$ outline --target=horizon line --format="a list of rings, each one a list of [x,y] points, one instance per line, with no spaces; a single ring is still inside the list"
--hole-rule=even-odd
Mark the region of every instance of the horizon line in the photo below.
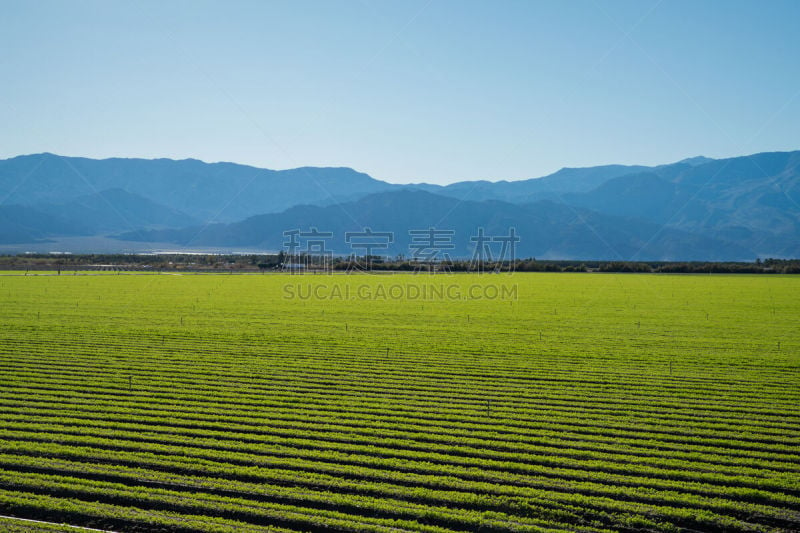
[[[575,170],[614,166],[658,168],[700,158],[709,160],[708,162],[754,156],[764,154],[791,153],[800,150],[779,150],[758,152],[729,157],[715,158],[702,155],[689,156],[675,161],[655,165],[628,163],[608,163],[586,166],[564,166],[553,172],[539,176],[527,178],[515,178],[458,180],[445,184],[432,183],[424,181],[402,182],[398,183],[379,178],[350,166],[306,165],[297,167],[281,168],[271,168],[258,166],[246,163],[240,163],[232,161],[210,161],[193,157],[180,158],[166,157],[127,157],[123,156],[97,157],[66,155],[46,151],[26,154],[21,154],[0,159],[0,161],[8,161],[19,158],[41,156],[51,156],[59,158],[84,159],[96,161],[123,160],[156,161],[164,161],[179,162],[192,161],[209,165],[224,164],[242,166],[264,171],[281,172],[313,168],[318,169],[346,169],[369,177],[374,180],[395,185],[425,185],[439,187],[446,187],[452,185],[466,183],[506,183],[519,182],[547,178],[565,170]]]

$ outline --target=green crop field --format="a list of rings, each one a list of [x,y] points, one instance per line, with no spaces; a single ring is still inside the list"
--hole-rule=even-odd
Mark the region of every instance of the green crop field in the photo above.
[[[430,275],[62,275],[0,275],[0,531],[79,531],[59,523],[117,531],[685,531],[792,531],[800,528],[800,276],[554,274]]]

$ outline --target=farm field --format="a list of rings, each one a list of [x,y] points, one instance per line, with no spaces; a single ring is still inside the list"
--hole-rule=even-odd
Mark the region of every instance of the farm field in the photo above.
[[[0,275],[0,514],[0,531],[80,531],[71,527],[23,522],[16,517],[115,531],[482,531],[555,531],[730,532],[800,531],[800,276],[580,274],[414,275],[68,275],[54,276]]]

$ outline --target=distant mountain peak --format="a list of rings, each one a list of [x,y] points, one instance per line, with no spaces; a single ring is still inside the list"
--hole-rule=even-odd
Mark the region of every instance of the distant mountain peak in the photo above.
[[[427,184],[401,185],[381,181],[348,167],[302,167],[278,171],[225,162],[208,163],[195,159],[93,159],[44,153],[0,160],[0,198],[5,198],[5,206],[0,206],[0,243],[38,242],[67,235],[103,236],[123,230],[138,238],[142,228],[192,237],[205,223],[220,235],[214,244],[258,244],[288,228],[330,225],[348,231],[354,221],[386,226],[403,233],[408,225],[440,225],[446,219],[466,231],[477,222],[493,225],[499,232],[502,225],[526,228],[528,252],[537,256],[596,258],[608,251],[597,247],[596,235],[580,222],[592,216],[594,230],[616,249],[636,251],[651,240],[650,229],[659,240],[667,229],[674,232],[646,254],[652,258],[699,258],[800,257],[800,210],[795,202],[800,166],[800,151],[764,153],[721,160],[697,155],[672,164],[653,166],[613,165],[580,168],[566,167],[546,177],[509,181],[464,181],[444,186]],[[696,237],[694,248],[679,244],[691,235]],[[242,222],[257,216],[255,224]]]
[[[687,164],[693,166],[697,166],[715,161],[715,159],[706,157],[701,155],[699,156],[691,157],[678,161],[678,164]]]

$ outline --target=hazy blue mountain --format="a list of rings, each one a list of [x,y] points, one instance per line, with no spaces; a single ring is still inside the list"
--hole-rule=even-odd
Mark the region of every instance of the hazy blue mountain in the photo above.
[[[692,166],[696,166],[714,161],[714,159],[703,156],[696,156],[694,157],[686,158],[678,162],[680,164],[687,164]]]
[[[352,251],[345,241],[345,233],[370,228],[374,231],[394,232],[395,242],[383,253],[394,256],[399,254],[410,255],[408,230],[429,228],[455,230],[453,257],[469,257],[473,251],[470,239],[481,226],[488,235],[505,235],[512,226],[522,238],[518,246],[517,257],[636,260],[751,259],[753,255],[746,249],[717,240],[672,229],[663,229],[655,224],[606,215],[545,201],[524,205],[519,205],[493,200],[479,202],[463,201],[422,191],[405,190],[370,195],[356,201],[334,206],[296,206],[282,213],[255,216],[238,223],[144,232],[144,239],[153,242],[165,242],[191,246],[238,246],[280,250],[284,241],[283,232],[292,229],[309,230],[311,226],[335,233],[327,247],[338,254],[347,254]],[[119,238],[138,241],[143,239],[143,233],[126,233]]]
[[[586,208],[602,213],[636,218],[739,244],[761,256],[800,257],[800,152],[783,153],[766,153],[721,160],[713,160],[695,165],[674,165],[612,179],[589,192],[563,195],[562,202]]]
[[[255,214],[282,211],[290,206],[305,203],[324,205],[361,195],[389,189],[391,185],[348,168],[320,168],[308,167],[282,171],[276,171],[229,163],[207,163],[193,159],[183,160],[159,159],[152,160],[115,158],[99,160],[58,156],[46,153],[19,157],[0,161],[0,198],[6,198],[5,204],[31,205],[63,203],[108,189],[121,189],[203,221],[236,221]]]
[[[172,208],[166,207],[134,194],[120,189],[109,189],[98,193],[82,196],[64,204],[41,204],[34,206],[36,210],[73,222],[72,227],[82,227],[82,234],[99,234],[144,228],[169,227],[181,227],[198,223],[198,220]]]
[[[425,184],[393,185],[348,168],[326,168],[308,167],[279,171],[229,163],[208,163],[191,159],[183,160],[157,159],[153,160],[116,158],[99,160],[61,156],[45,153],[0,160],[0,197],[7,197],[5,204],[35,205],[63,203],[108,189],[121,189],[205,222],[233,222],[253,215],[282,211],[295,205],[330,205],[338,202],[354,200],[377,192],[409,188],[429,191],[437,194],[476,201],[494,199],[518,203],[528,202],[539,199],[558,199],[558,194],[589,191],[608,180],[623,175],[644,171],[649,167],[612,165],[584,168],[566,168],[548,176],[518,181],[482,181],[460,182],[445,186]]]
[[[49,237],[61,235],[74,235],[83,233],[84,228],[60,217],[45,213],[30,207],[15,205],[0,206],[0,244],[8,244],[46,242],[50,240]]]
[[[144,229],[187,226],[199,222],[191,217],[120,189],[112,189],[94,194],[80,197],[65,204],[39,204],[33,207],[16,205],[0,206],[0,243],[7,244],[47,241],[51,237],[99,235],[122,231],[136,231]]]
[[[443,186],[424,184],[415,184],[411,187],[441,195],[454,197],[459,199],[476,201],[493,199],[516,203],[523,203],[541,199],[557,199],[560,194],[565,193],[589,191],[609,180],[620,176],[648,170],[650,167],[615,165],[607,165],[587,168],[564,168],[552,174],[539,178],[514,181],[465,181]]]
[[[462,200],[483,205],[480,212],[484,222],[491,210],[504,210],[493,215],[499,219],[512,212],[514,221],[522,226],[525,216],[539,225],[566,239],[560,250],[554,245],[536,250],[590,258],[589,252],[601,252],[577,234],[555,231],[554,226],[569,223],[560,215],[582,213],[584,217],[600,216],[594,225],[612,233],[596,232],[598,237],[611,243],[622,222],[646,230],[663,226],[661,248],[651,250],[653,257],[680,256],[677,235],[683,235],[688,256],[703,237],[708,256],[738,258],[745,250],[749,257],[800,257],[800,152],[780,152],[715,160],[700,156],[653,167],[613,165],[585,168],[566,168],[546,177],[526,180],[461,182],[446,186],[424,184],[392,185],[347,168],[304,168],[276,171],[228,163],[205,163],[197,160],[89,159],[40,154],[0,161],[0,198],[24,211],[18,222],[7,213],[2,231],[6,242],[31,242],[61,235],[103,235],[147,229],[205,226],[223,231],[233,246],[238,242],[261,243],[248,225],[217,226],[212,223],[232,224],[258,215],[275,214],[282,223],[289,215],[298,217],[296,227],[318,226],[327,220],[310,219],[343,209],[315,210],[310,208],[346,204],[357,213],[373,206],[376,198],[408,198],[404,193],[417,190],[455,201]],[[417,208],[400,201],[403,211],[415,213],[415,220],[435,222],[445,214],[439,199],[435,205],[423,201]],[[369,222],[395,220],[394,205],[388,204]],[[223,228],[234,227],[244,232],[238,238]],[[625,256],[625,241],[619,238],[620,255]],[[542,213],[554,217],[552,221],[541,219]],[[358,203],[369,196],[371,204]],[[530,203],[540,206],[531,212]],[[545,234],[541,242],[550,242]]]

